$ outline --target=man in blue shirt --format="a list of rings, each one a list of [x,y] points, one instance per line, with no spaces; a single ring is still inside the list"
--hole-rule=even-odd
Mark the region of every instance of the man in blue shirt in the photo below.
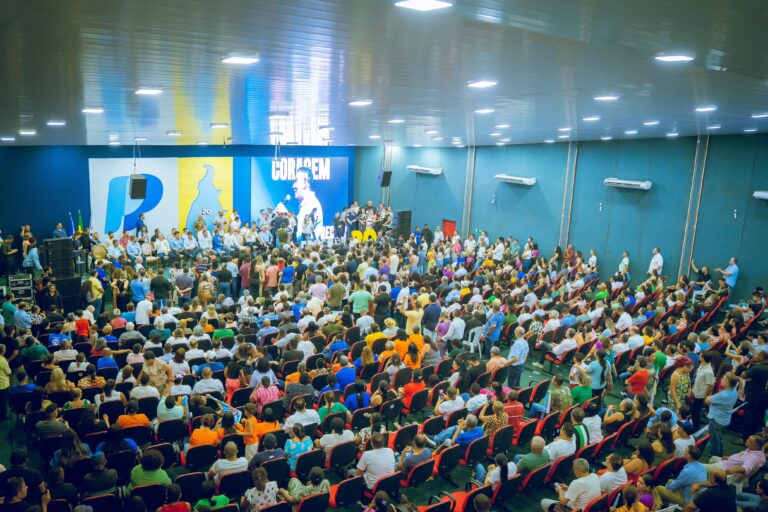
[[[525,368],[525,364],[528,356],[529,350],[528,341],[524,338],[525,328],[518,326],[514,332],[516,338],[511,347],[507,358],[509,363],[508,378],[508,386],[513,389],[518,389],[520,386],[520,380]]]
[[[449,446],[453,443],[460,445],[466,450],[473,441],[483,436],[483,430],[482,426],[478,425],[478,418],[472,414],[470,414],[464,419],[459,420],[457,425],[444,430],[437,434],[432,441],[433,446],[438,446],[445,442]]]
[[[483,347],[484,355],[486,359],[490,359],[490,350],[492,346],[497,346],[500,338],[504,317],[500,310],[500,303],[496,302],[493,305],[493,313],[486,322],[481,340],[484,340]]]
[[[336,373],[336,382],[343,391],[346,387],[346,386],[355,382],[356,370],[354,366],[349,363],[347,356],[340,356],[339,361],[340,369]]]
[[[655,488],[662,500],[668,504],[676,504],[683,508],[691,500],[692,494],[691,488],[694,484],[707,481],[708,477],[707,471],[703,464],[698,461],[701,455],[701,450],[695,446],[689,446],[684,453],[684,458],[686,463],[680,472],[677,478],[669,481],[666,485],[659,485]]]
[[[14,314],[14,324],[16,328],[22,328],[31,329],[32,325],[32,320],[31,316],[27,311],[29,308],[28,304],[24,302],[20,302]]]
[[[63,228],[63,226],[61,223],[57,223],[56,228],[53,232],[52,234],[52,238],[67,238],[67,235]]]
[[[133,302],[137,303],[143,300],[146,294],[146,292],[143,284],[137,275],[130,283],[129,287],[130,287]]]
[[[723,454],[723,436],[728,426],[730,425],[732,412],[737,400],[737,395],[736,386],[738,382],[738,378],[732,373],[727,373],[722,380],[723,390],[704,399],[705,404],[709,405],[709,411],[706,417],[710,420],[709,425],[709,431],[711,438],[710,449],[711,455],[721,457]]]
[[[429,335],[432,339],[436,339],[434,334],[437,324],[439,323],[442,310],[441,306],[437,302],[437,296],[432,292],[429,297],[429,304],[424,308],[423,317],[423,321],[424,335]]]
[[[725,281],[729,289],[732,291],[735,287],[739,272],[739,268],[737,264],[737,259],[734,257],[730,258],[728,266],[725,269],[719,268],[714,269],[724,275],[723,276]]]

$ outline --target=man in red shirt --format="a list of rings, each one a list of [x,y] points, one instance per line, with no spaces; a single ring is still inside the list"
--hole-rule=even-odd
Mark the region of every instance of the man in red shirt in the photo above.
[[[426,385],[423,380],[423,375],[421,369],[417,369],[413,372],[412,381],[408,383],[400,389],[403,404],[406,408],[410,409],[411,404],[414,394],[422,390],[426,389]]]
[[[519,432],[520,428],[529,420],[525,418],[525,411],[524,406],[518,399],[518,390],[511,390],[507,396],[507,401],[504,405],[505,412],[508,414],[508,425],[513,426],[515,435]]]

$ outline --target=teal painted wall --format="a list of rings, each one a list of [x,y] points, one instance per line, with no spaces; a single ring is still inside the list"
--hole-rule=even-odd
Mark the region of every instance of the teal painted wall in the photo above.
[[[631,269],[638,281],[645,274],[653,246],[659,246],[665,259],[665,274],[676,280],[681,261],[697,145],[696,138],[647,139],[574,143],[578,148],[569,223],[567,207],[563,209],[564,196],[571,194],[565,180],[568,157],[568,143],[476,148],[469,230],[486,229],[490,236],[511,235],[519,239],[534,236],[544,254],[549,255],[560,238],[562,216],[569,235],[567,240],[583,252],[595,247],[604,273],[615,271],[623,250],[630,251]],[[768,269],[764,256],[768,243],[768,201],[751,198],[754,190],[768,190],[768,136],[764,135],[711,137],[704,160],[704,140],[701,144],[699,167],[706,165],[700,203],[695,179],[687,247],[693,242],[693,256],[697,263],[712,267],[725,266],[730,255],[738,256],[741,271],[736,296],[745,298],[754,286],[768,286]],[[461,223],[466,208],[464,191],[470,152],[465,148],[393,148],[390,202],[394,209],[412,209],[414,224],[438,224],[444,217]],[[375,178],[382,160],[382,148],[359,148],[356,153],[354,198],[378,202],[382,196]],[[653,181],[652,190],[645,192],[604,187],[603,179],[607,177]],[[501,183],[492,178],[498,173],[537,177],[538,183],[530,188]],[[406,171],[407,164],[444,167],[444,174],[436,177],[419,175]],[[683,257],[683,273],[688,270],[688,259]],[[698,203],[698,225],[694,223]]]

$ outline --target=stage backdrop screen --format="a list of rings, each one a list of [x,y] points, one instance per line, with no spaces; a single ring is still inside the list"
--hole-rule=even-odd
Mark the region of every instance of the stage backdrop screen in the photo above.
[[[333,216],[349,203],[349,159],[345,157],[285,157],[276,162],[270,157],[243,157],[143,158],[138,161],[135,171],[148,179],[145,199],[130,199],[129,183],[134,161],[130,158],[89,158],[89,175],[91,212],[90,227],[99,232],[133,230],[140,214],[144,213],[147,226],[168,233],[173,227],[191,229],[198,215],[202,215],[210,229],[218,210],[224,210],[227,214],[237,207],[234,191],[250,190],[250,201],[240,206],[239,214],[243,223],[255,220],[262,209],[274,208],[280,203],[300,219],[308,216],[314,224],[316,234],[321,237],[332,236]],[[242,168],[245,172],[233,172]],[[309,171],[298,171],[304,167]]]
[[[316,235],[321,238],[333,237],[333,216],[349,204],[349,159],[345,157],[284,157],[277,160],[269,157],[254,157],[252,161],[252,219],[256,219],[262,209],[275,207],[281,203],[290,211],[297,215],[298,226],[300,230],[304,218],[309,217],[314,226]]]

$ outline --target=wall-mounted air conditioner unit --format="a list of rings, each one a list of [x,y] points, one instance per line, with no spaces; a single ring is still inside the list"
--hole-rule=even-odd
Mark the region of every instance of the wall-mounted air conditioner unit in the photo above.
[[[406,170],[413,172],[422,174],[435,175],[439,175],[443,173],[442,167],[427,167],[419,165],[408,165]]]
[[[604,179],[604,185],[611,187],[624,188],[639,190],[643,190],[645,191],[650,190],[652,186],[652,182],[647,180],[645,181],[639,181],[625,180],[611,177]]]
[[[753,196],[754,198],[759,199],[768,200],[768,190],[757,190],[753,192]]]
[[[536,184],[537,180],[533,177],[522,177],[514,176],[503,174],[498,174],[494,176],[496,180],[501,181],[506,183],[522,185],[528,186],[532,186]]]

